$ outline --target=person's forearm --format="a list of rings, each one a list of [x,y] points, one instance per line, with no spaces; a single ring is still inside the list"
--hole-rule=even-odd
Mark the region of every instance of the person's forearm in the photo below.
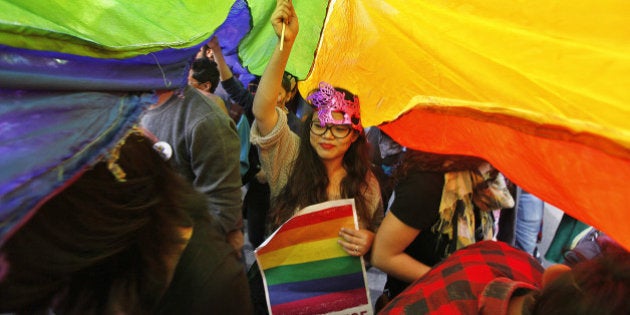
[[[252,110],[254,97],[235,77],[231,77],[231,78],[221,82],[221,83],[225,90],[228,94],[231,100],[243,107],[244,113],[250,125],[253,123],[254,117]]]
[[[411,283],[421,277],[431,269],[430,267],[416,260],[407,254],[403,253],[387,259],[378,259],[372,258],[373,264],[384,272],[400,280]]]
[[[217,64],[220,76],[220,80],[223,81],[227,80],[233,77],[233,74],[226,62],[223,54],[221,49],[219,48],[217,49],[213,49],[213,54],[215,61]]]
[[[277,120],[277,114],[275,109],[283,75],[293,44],[293,42],[284,43],[284,49],[280,51],[280,43],[276,45],[274,52],[262,76],[254,99],[253,112],[255,118],[258,122],[258,127],[260,132],[263,136],[269,133],[275,125]]]

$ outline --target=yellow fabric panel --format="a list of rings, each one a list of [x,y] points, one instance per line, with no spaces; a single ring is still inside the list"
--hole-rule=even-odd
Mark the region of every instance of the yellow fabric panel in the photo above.
[[[393,120],[415,106],[432,105],[471,108],[484,112],[517,117],[541,124],[561,126],[577,133],[589,133],[609,139],[626,149],[630,148],[630,39],[630,2],[622,0],[582,1],[503,1],[493,0],[435,1],[380,0],[344,1],[332,1],[311,74],[298,86],[304,95],[323,80],[348,89],[360,95],[364,125],[370,126]],[[630,156],[627,151],[621,155]]]
[[[440,153],[472,154],[486,158],[516,183],[573,216],[607,232],[630,250],[630,233],[627,229],[630,173],[630,1],[621,0],[585,1],[509,1],[487,0],[419,1],[387,0],[333,0],[309,77],[298,84],[303,96],[322,80],[358,93],[361,101],[364,126],[381,125],[394,139],[409,147]]]

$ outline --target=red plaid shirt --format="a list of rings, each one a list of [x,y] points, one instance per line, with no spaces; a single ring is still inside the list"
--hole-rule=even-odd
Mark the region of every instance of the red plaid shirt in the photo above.
[[[541,287],[543,267],[530,255],[522,251],[515,249],[504,243],[493,241],[482,241],[457,251],[442,262],[435,266],[425,275],[414,282],[405,290],[390,302],[379,314],[506,314],[509,300],[515,293],[519,295]]]

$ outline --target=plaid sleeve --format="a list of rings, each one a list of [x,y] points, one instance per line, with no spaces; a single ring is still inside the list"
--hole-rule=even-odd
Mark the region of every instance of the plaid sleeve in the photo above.
[[[533,257],[504,243],[493,241],[483,241],[459,250],[454,253],[448,258],[434,267],[429,273],[412,283],[409,287],[390,302],[379,314],[477,314],[480,300],[487,286],[495,279],[502,277],[509,281],[524,282],[527,287],[533,288],[540,287],[543,268]],[[506,294],[495,292],[488,292],[485,299],[493,298],[497,299],[510,297]]]

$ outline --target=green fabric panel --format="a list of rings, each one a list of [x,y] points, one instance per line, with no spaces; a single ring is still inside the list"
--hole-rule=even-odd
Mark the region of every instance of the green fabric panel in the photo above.
[[[300,29],[289,59],[286,70],[301,79],[305,78],[310,70],[318,44],[327,12],[328,0],[310,0],[306,1],[293,1],[299,21]],[[262,75],[278,40],[270,23],[270,19],[276,4],[276,1],[250,0],[249,5],[252,16],[253,26],[249,34],[244,37],[239,46],[239,57],[243,61],[243,65],[251,74]]]
[[[8,46],[38,50],[51,51],[102,58],[127,58],[161,50],[167,48],[184,48],[196,45],[209,37],[225,20],[234,1],[218,0],[188,0],[184,1],[142,0],[127,1],[123,0],[94,0],[86,1],[64,0],[46,0],[22,1],[0,0],[0,43]]]
[[[304,281],[326,277],[331,277],[355,273],[361,271],[361,264],[360,260],[352,256],[342,257],[306,263],[275,267],[265,270],[267,285],[271,285]]]

